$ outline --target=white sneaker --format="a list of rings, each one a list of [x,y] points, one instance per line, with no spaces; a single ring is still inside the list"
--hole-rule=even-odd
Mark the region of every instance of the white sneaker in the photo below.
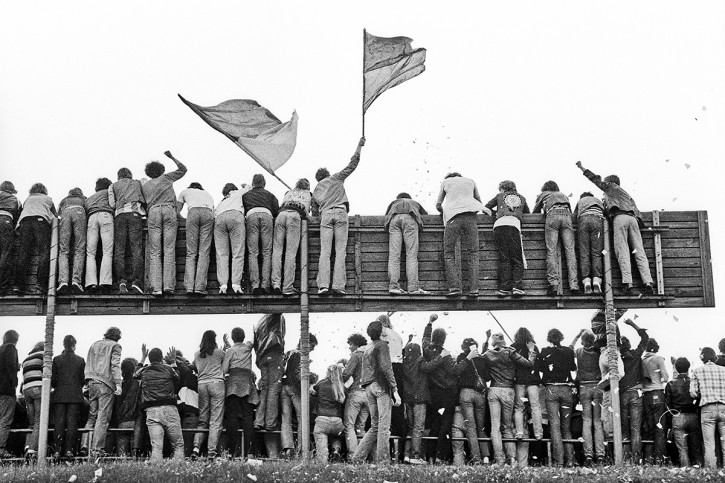
[[[409,464],[414,465],[425,465],[427,464],[425,460],[417,458],[413,458],[409,460]]]
[[[407,456],[405,456],[403,462],[406,464],[410,464],[411,459]]]
[[[219,293],[222,294],[226,294],[227,290],[227,286],[226,284],[219,286]]]
[[[232,288],[233,292],[237,294],[242,294],[243,292],[241,286],[242,285],[234,284],[233,283]]]

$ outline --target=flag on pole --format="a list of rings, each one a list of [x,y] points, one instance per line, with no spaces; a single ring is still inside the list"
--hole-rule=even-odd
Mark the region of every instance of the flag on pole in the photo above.
[[[229,138],[266,170],[271,174],[289,160],[294,151],[296,144],[298,117],[295,110],[290,121],[283,123],[268,110],[253,100],[241,99],[228,100],[216,106],[210,107],[202,107],[188,101],[179,94],[180,99],[209,125]]]
[[[385,91],[402,83],[416,76],[425,70],[424,64],[426,56],[426,49],[420,48],[415,50],[411,47],[412,39],[405,37],[399,37],[387,38],[374,36],[365,32],[364,39],[364,63],[363,67],[364,85],[363,113],[367,110],[377,97]]]

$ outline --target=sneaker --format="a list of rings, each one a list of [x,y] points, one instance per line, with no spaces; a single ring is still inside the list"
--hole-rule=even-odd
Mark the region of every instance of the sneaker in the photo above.
[[[191,454],[191,459],[193,460],[197,460],[195,459],[199,458],[200,454],[199,448],[195,447],[194,447]]]
[[[404,463],[406,464],[410,464],[410,458],[407,456],[405,456],[403,460]]]
[[[57,295],[64,295],[68,293],[69,289],[68,284],[64,282],[59,284],[56,290]]]
[[[142,288],[136,283],[132,283],[131,287],[131,291],[136,293],[138,294],[142,294],[144,293]]]
[[[571,287],[570,290],[570,294],[573,295],[579,295],[580,291],[579,287],[578,286],[576,287]]]
[[[515,296],[522,296],[526,294],[527,293],[523,290],[519,288],[514,287],[512,290],[512,295]]]
[[[286,297],[293,297],[298,296],[301,294],[296,289],[292,288],[292,289],[282,292],[282,295]]]
[[[593,291],[592,290],[592,286],[588,284],[586,285],[584,285],[584,294],[587,295],[591,295]]]
[[[414,465],[425,465],[428,463],[424,460],[419,458],[412,458],[409,460],[409,464]]]
[[[174,290],[170,289],[164,289],[163,291],[164,295],[174,295]]]
[[[446,297],[453,298],[457,298],[461,296],[462,294],[460,290],[454,289],[450,289],[446,295]]]
[[[498,289],[496,292],[497,295],[502,297],[505,296],[510,296],[513,294],[513,290],[510,290]]]
[[[208,450],[207,458],[210,460],[215,460],[217,457],[217,452],[214,450],[210,450],[209,452]]]
[[[260,290],[261,295],[267,295],[271,293],[271,290],[269,288],[261,287]]]
[[[219,294],[226,294],[227,292],[227,286],[225,283],[224,285],[220,285],[219,290]]]
[[[654,284],[650,282],[645,285],[645,287],[644,291],[645,295],[655,295],[655,291]]]
[[[23,289],[17,286],[13,286],[12,289],[12,294],[15,295],[22,295],[26,292]]]
[[[121,282],[120,284],[119,282],[119,294],[127,294],[128,292],[127,286],[125,282]]]
[[[152,295],[155,297],[161,297],[163,294],[164,293],[160,290],[156,290],[152,292]]]
[[[339,451],[335,450],[336,451],[333,451],[330,457],[331,462],[337,463],[342,461],[342,457]]]
[[[259,287],[254,287],[252,290],[252,295],[257,296],[263,295],[262,294],[262,289]]]
[[[347,292],[343,289],[332,289],[332,295],[337,296],[343,296],[347,295]]]
[[[67,450],[64,456],[65,459],[71,460],[74,458],[74,454],[73,454],[72,450]]]
[[[524,435],[523,433],[516,433],[515,438],[515,439],[519,440],[523,439]]]
[[[272,289],[272,294],[277,295],[283,295],[283,293],[281,287],[277,286],[274,286]]]
[[[318,289],[318,296],[324,297],[329,295],[329,289],[326,287],[322,287]]]
[[[243,290],[241,286],[242,285],[234,284],[232,286],[232,291],[236,294],[243,294]],[[226,289],[225,290],[226,292]]]
[[[75,282],[72,285],[72,292],[75,294],[82,294],[85,292],[84,291],[83,287],[79,284]],[[92,294],[95,289],[97,285],[91,285],[87,287],[86,287]]]
[[[209,293],[205,290],[195,290],[194,289],[193,294],[197,296],[202,297],[206,296]]]
[[[587,467],[592,467],[593,465],[593,459],[591,456],[587,456],[585,459],[584,466]]]
[[[416,290],[408,292],[409,295],[430,295],[433,293],[420,288]]]
[[[82,447],[79,451],[78,455],[81,457],[87,457],[88,455],[88,448],[84,447]]]
[[[592,291],[596,294],[601,294],[602,292],[601,288],[601,284],[597,283],[594,283],[592,286]]]
[[[186,291],[186,295],[189,296],[193,296],[194,294],[194,290],[192,289],[187,289]]]
[[[557,296],[558,294],[558,286],[556,285],[549,285],[547,289],[547,295],[550,296]]]
[[[596,458],[596,464],[601,466],[605,465],[606,462],[604,457],[600,456]]]
[[[406,293],[405,291],[399,288],[393,288],[389,289],[389,294],[394,295],[405,295]]]
[[[484,457],[482,461],[484,465],[489,465],[490,463],[490,461],[489,457]]]
[[[30,449],[26,447],[24,455],[25,458],[29,460],[38,458],[37,457],[37,454],[35,450]]]

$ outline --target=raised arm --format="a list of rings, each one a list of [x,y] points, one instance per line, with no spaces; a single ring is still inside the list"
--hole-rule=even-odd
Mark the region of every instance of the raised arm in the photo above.
[[[335,174],[334,176],[343,181],[356,169],[359,163],[361,154],[361,149],[365,144],[365,138],[363,135],[360,139],[355,152],[352,157],[350,163],[340,172]]]
[[[186,174],[187,170],[186,166],[173,156],[170,151],[165,151],[164,154],[172,160],[176,164],[177,170],[165,174],[169,177],[174,181],[179,180]]]
[[[606,182],[602,180],[601,176],[598,175],[587,169],[583,167],[581,161],[577,161],[576,164],[579,169],[581,169],[585,177],[586,177],[599,188],[603,191],[605,191],[610,187],[610,183]]]
[[[423,335],[422,342],[422,350],[425,351],[428,346],[429,346],[431,342],[432,330],[432,325],[434,321],[438,318],[437,314],[431,314],[429,321],[426,325]]]
[[[574,338],[569,346],[570,347],[573,349],[574,349],[578,341],[584,332],[586,332],[587,329],[581,329],[580,331]]]

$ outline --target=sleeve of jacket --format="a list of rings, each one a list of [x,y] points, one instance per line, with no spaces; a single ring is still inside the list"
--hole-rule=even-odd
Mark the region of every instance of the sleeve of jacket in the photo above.
[[[178,393],[181,387],[181,380],[179,368],[170,366],[172,370],[171,372],[172,374],[172,379],[175,393],[179,394]]]
[[[342,376],[344,381],[345,381],[354,375],[356,369],[360,358],[355,354],[353,354],[343,370]]]
[[[438,355],[430,361],[426,361],[424,357],[422,361],[420,367],[422,372],[429,373],[433,372],[436,368],[442,364],[444,358],[440,355]]]
[[[672,408],[672,396],[671,383],[668,382],[665,387],[665,402],[668,408]]]
[[[111,361],[111,365],[112,375],[117,387],[120,387],[122,383],[122,377],[120,365],[121,363],[121,355],[122,349],[119,344],[115,344],[112,350]]]
[[[577,370],[576,361],[576,357],[573,349],[569,348],[568,348],[567,352],[569,359],[569,365],[568,370],[571,371],[575,371]]]
[[[599,188],[603,191],[606,191],[610,187],[610,183],[602,180],[601,176],[598,175],[587,169],[583,171],[584,176],[588,179]]]
[[[543,209],[544,203],[546,197],[544,193],[540,193],[537,197],[535,201],[535,206],[534,204],[533,212],[534,214],[541,213]]]
[[[637,358],[641,358],[646,349],[648,343],[650,338],[646,330],[644,329],[637,330],[640,337],[640,341],[636,349],[631,352],[633,356]]]
[[[453,370],[457,376],[461,376],[465,371],[468,366],[468,358],[463,354],[459,354],[457,361],[453,365]]]
[[[387,344],[381,344],[378,348],[377,355],[378,361],[378,366],[385,376],[387,380],[389,386],[392,391],[397,390],[397,383],[396,383],[392,367],[392,361],[391,363],[389,348]]]
[[[360,155],[356,153],[351,157],[351,160],[348,165],[339,172],[334,175],[337,178],[343,181],[356,169],[359,163],[360,159]]]
[[[168,178],[169,178],[173,181],[176,181],[180,179],[186,174],[187,170],[186,166],[182,163],[179,161],[177,161],[177,170],[171,172],[167,174]]]
[[[55,357],[52,362],[51,388],[55,388],[57,383],[58,377],[59,367]]]
[[[492,211],[497,209],[497,197],[495,197],[492,199],[487,203],[486,203],[485,207]]]
[[[432,324],[428,323],[425,327],[422,340],[422,351],[425,352],[425,351],[430,344],[431,342],[432,328]]]

